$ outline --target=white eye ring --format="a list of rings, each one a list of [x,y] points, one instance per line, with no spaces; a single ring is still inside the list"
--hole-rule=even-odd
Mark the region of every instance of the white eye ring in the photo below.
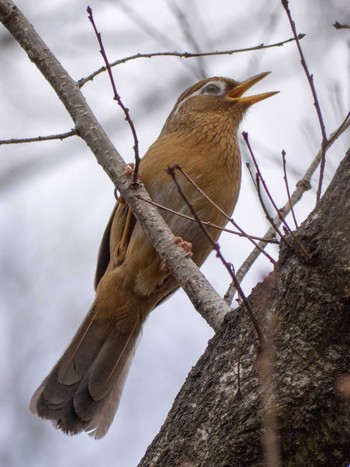
[[[217,84],[213,83],[209,83],[202,88],[201,93],[204,94],[210,94],[214,95],[221,94],[222,90]]]
[[[216,96],[223,95],[226,90],[226,83],[219,80],[214,80],[205,84],[199,89],[193,92],[177,104],[173,111],[173,115],[176,115],[179,110],[187,100],[195,96],[202,95],[207,95]]]

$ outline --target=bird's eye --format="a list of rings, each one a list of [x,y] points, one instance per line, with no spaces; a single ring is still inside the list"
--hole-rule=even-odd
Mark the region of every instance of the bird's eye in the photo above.
[[[216,95],[221,93],[221,89],[218,85],[213,83],[210,83],[203,87],[202,92],[202,93]]]

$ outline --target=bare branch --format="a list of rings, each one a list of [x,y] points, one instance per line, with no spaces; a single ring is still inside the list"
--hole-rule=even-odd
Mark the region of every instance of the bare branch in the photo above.
[[[328,143],[324,121],[317,94],[314,83],[313,76],[309,71],[297,34],[296,29],[295,23],[293,19],[289,8],[289,4],[288,0],[281,0],[282,5],[286,12],[293,33],[300,57],[302,66],[310,86],[319,123],[321,131],[322,139],[321,145],[322,155],[321,160],[319,180],[316,198],[317,202],[318,202],[321,196],[325,165],[326,152]]]
[[[217,229],[223,232],[225,232],[241,237],[246,238],[248,234],[249,238],[256,240],[261,241],[267,241],[262,238],[238,231],[233,231],[233,230],[221,227],[211,222],[202,220],[203,225]],[[193,222],[196,222],[196,219],[192,217],[171,209],[167,207],[153,201],[142,198],[141,196],[136,196],[141,200],[153,205],[159,209],[163,210],[170,213],[180,217],[184,218]],[[276,244],[280,243],[276,240],[271,240],[267,242]],[[120,199],[120,197],[117,197],[118,202]]]
[[[342,24],[337,21],[335,21],[335,23],[333,25],[337,30],[342,29],[350,29],[350,25],[344,24]]]
[[[294,222],[296,230],[297,228],[298,230],[298,225],[295,214],[294,209],[291,203],[290,190],[289,185],[287,172],[286,167],[286,153],[283,149],[281,153],[282,156],[283,176],[285,182],[286,192],[287,192],[288,200],[290,204],[291,212]]]
[[[240,226],[221,209],[194,181],[179,165],[173,166],[182,173],[186,178],[197,190],[203,196],[239,231],[241,235],[251,241],[256,248],[260,249],[258,244],[255,241],[256,237],[251,236],[244,231]],[[272,264],[276,264],[275,263],[274,259],[267,253],[261,248],[261,253],[263,253]],[[276,243],[270,241],[267,243]]]
[[[274,223],[274,219],[271,216],[267,208],[263,199],[260,186],[260,182],[262,181],[260,172],[257,172],[256,177],[256,187],[259,201],[262,208],[265,214],[265,216],[268,221],[271,225],[271,226],[279,236],[282,242],[289,248],[292,246],[286,241],[286,240],[282,232],[280,231],[279,226]]]
[[[189,59],[193,58],[210,56],[231,55],[238,53],[249,52],[284,46],[287,43],[295,41],[295,37],[282,41],[266,45],[262,43],[256,46],[238,49],[233,49],[222,51],[212,51],[197,53],[171,51],[173,52],[158,52],[145,54],[139,53],[120,59],[110,63],[110,68],[127,62],[133,60],[141,58],[168,57],[175,57]],[[96,76],[106,71],[108,69],[104,66],[84,78],[81,78],[78,82],[79,87],[84,86],[88,81],[92,81]],[[306,34],[299,34],[298,39],[300,40],[304,38]]]
[[[114,100],[116,100],[118,104],[121,108],[124,113],[126,120],[130,128],[133,137],[134,143],[134,147],[133,145],[135,160],[135,164],[133,168],[133,176],[134,184],[137,184],[138,177],[139,163],[140,165],[139,146],[138,139],[134,123],[130,116],[129,110],[124,104],[117,90],[115,82],[111,68],[102,39],[101,33],[97,29],[93,16],[92,8],[88,7],[87,10],[89,19],[92,25],[96,35],[98,42],[100,46],[100,52],[104,60],[108,73],[113,91],[114,95]]]
[[[220,326],[224,317],[231,309],[211,286],[195,264],[185,254],[182,248],[174,243],[174,236],[156,208],[139,200],[136,196],[137,193],[148,200],[149,196],[141,183],[136,189],[130,189],[130,177],[124,175],[126,164],[119,154],[95,117],[76,83],[68,74],[26,18],[11,0],[0,0],[0,20],[27,53],[30,59],[38,68],[49,82],[66,108],[75,123],[78,133],[85,141],[130,207],[143,228],[152,245],[156,248],[162,260],[165,260],[171,272],[179,284],[185,291],[196,308],[211,327],[217,330]]]
[[[283,207],[279,209],[279,213],[284,217],[288,215],[290,211],[301,199],[304,193],[311,188],[311,178],[321,161],[323,152],[321,147],[314,159],[303,176],[296,185],[296,188],[290,198]],[[254,248],[239,269],[236,275],[238,281],[241,282],[255,261],[260,256],[260,251],[258,248]],[[336,141],[338,137],[350,127],[350,111],[342,123],[328,138],[328,148]],[[235,288],[233,284],[231,284],[229,289],[225,295],[225,299],[228,303],[232,302],[235,292]],[[269,228],[263,237],[263,238],[267,240],[274,238],[275,234],[275,229]],[[278,214],[273,220],[276,225],[280,225],[281,221],[280,217]],[[265,248],[267,244],[260,242],[259,244],[260,248]]]
[[[194,208],[182,190],[180,185],[175,175],[175,171],[179,166],[177,164],[171,167],[168,167],[167,172],[172,178],[182,199],[185,201],[197,223],[211,244],[216,253],[217,256],[225,267],[231,277],[233,283],[234,283],[237,290],[238,294],[242,301],[249,315],[258,338],[261,347],[263,348],[265,340],[262,332],[260,328],[259,324],[249,303],[238,281],[234,272],[232,264],[227,262],[223,256],[221,252],[220,247],[218,243],[214,241],[210,234],[203,224],[201,220],[198,216]]]
[[[281,213],[276,204],[271,194],[263,177],[253,151],[250,145],[247,132],[243,132],[243,137],[247,145],[250,154],[257,172],[256,185],[257,190],[260,202],[263,208],[267,218],[273,227],[280,236],[282,241],[288,246],[290,246],[283,236],[279,230],[279,226],[274,223],[274,221],[269,214],[262,199],[260,191],[260,180],[262,183],[265,191],[280,220],[284,225],[287,231],[292,237],[295,243],[298,247],[303,255],[308,259],[312,259],[310,255],[297,237],[290,228],[285,218]]]
[[[62,140],[77,135],[77,130],[73,129],[69,131],[64,133],[54,135],[42,136],[33,137],[27,138],[14,138],[6,140],[0,140],[0,145],[2,145],[28,143],[47,141],[58,140]]]

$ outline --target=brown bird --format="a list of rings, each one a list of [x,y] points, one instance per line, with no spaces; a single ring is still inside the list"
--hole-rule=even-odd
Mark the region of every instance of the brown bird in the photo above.
[[[178,288],[176,281],[164,265],[126,204],[120,201],[115,207],[106,228],[100,247],[95,280],[96,296],[89,312],[66,351],[33,395],[30,406],[32,412],[43,418],[52,420],[55,426],[70,434],[76,434],[84,430],[97,439],[105,436],[114,418],[142,324],[153,309]],[[227,78],[216,77],[199,81],[181,94],[155,143],[149,149],[140,164],[141,178],[153,201],[183,214],[192,215],[165,169],[176,162],[226,214],[231,216],[239,194],[241,173],[240,153],[237,138],[238,127],[247,108],[254,104],[275,94],[270,92],[244,97],[245,92],[269,73],[261,73],[241,83]],[[196,223],[160,209],[161,214],[176,237],[183,239],[182,245],[190,256],[189,249],[192,243],[193,260],[200,267],[211,251],[212,246]],[[224,227],[228,220],[179,172],[178,177],[181,187],[200,219]],[[214,240],[218,239],[220,230],[208,228]]]

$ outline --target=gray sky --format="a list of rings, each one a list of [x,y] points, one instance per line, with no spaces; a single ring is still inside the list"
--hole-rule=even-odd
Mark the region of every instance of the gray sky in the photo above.
[[[96,465],[126,467],[135,466],[161,425],[188,372],[205,349],[212,332],[193,308],[182,291],[151,314],[147,322],[127,381],[119,411],[109,432],[103,440],[96,442],[84,434],[71,438],[54,429],[50,424],[29,414],[28,405],[31,394],[59,357],[86,313],[93,298],[92,282],[99,242],[114,202],[112,184],[85,145],[76,138],[63,141],[0,147],[0,229],[1,233],[0,366],[2,377],[0,388],[0,464],[6,466],[30,466],[71,467]],[[172,57],[134,60],[113,69],[118,89],[136,125],[142,155],[156,138],[177,97],[189,85],[198,80],[201,68],[209,76],[227,76],[241,80],[260,72],[269,70],[273,73],[255,88],[254,92],[280,90],[280,94],[253,107],[240,127],[248,133],[265,178],[278,205],[284,205],[286,197],[280,161],[281,149],[286,150],[291,190],[321,145],[320,132],[310,93],[294,43],[282,47],[228,56],[186,60]],[[201,50],[227,50],[290,39],[292,34],[280,2],[260,1],[140,1],[90,1],[110,59],[114,60],[141,52],[194,51],[174,14],[174,4],[184,12],[193,35]],[[322,1],[310,0],[306,2],[289,2],[299,30],[307,34],[302,43],[319,94],[328,133],[335,129],[349,109],[349,32],[334,30],[333,21],[349,22],[346,0]],[[9,41],[8,33],[0,27],[0,90],[1,96],[0,139],[61,133],[72,129],[72,122],[53,92],[16,43]],[[17,3],[74,79],[82,78],[102,66],[102,58],[86,13],[86,3],[79,1],[45,1],[40,3],[21,1]],[[83,91],[89,103],[118,149],[128,162],[133,161],[132,140],[123,116],[113,100],[107,76],[103,74],[84,86]],[[241,193],[234,217],[241,227],[256,235],[262,235],[268,227],[245,169]],[[219,241],[226,257],[238,268],[251,249],[249,242],[226,235]],[[225,293],[230,280],[216,257],[212,254],[202,269],[219,293]],[[326,176],[328,182],[349,144],[348,134],[338,141],[329,154]],[[270,271],[270,264],[261,257],[243,284],[246,292]],[[315,205],[315,183],[296,211],[300,223]]]

